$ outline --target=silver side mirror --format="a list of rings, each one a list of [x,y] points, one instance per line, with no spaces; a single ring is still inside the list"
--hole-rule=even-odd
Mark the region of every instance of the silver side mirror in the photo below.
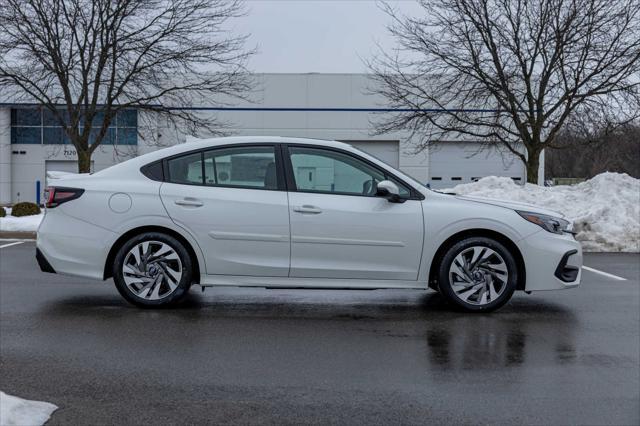
[[[399,189],[397,185],[393,182],[389,180],[383,180],[377,184],[376,196],[386,198],[390,202],[398,203],[404,202],[404,199],[401,198],[399,194]]]

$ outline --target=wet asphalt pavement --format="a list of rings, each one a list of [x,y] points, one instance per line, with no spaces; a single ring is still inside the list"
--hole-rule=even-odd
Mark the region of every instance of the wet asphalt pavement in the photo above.
[[[245,423],[300,424],[640,424],[640,254],[587,254],[585,264],[629,279],[618,282],[585,270],[579,290],[516,295],[507,306],[494,314],[474,315],[451,312],[434,291],[330,291],[322,290],[208,289],[203,295],[196,285],[181,308],[158,311],[139,310],[122,301],[111,282],[101,282],[40,273],[34,259],[33,242],[0,249],[0,390],[25,398],[48,401],[60,406],[48,424],[142,424]]]

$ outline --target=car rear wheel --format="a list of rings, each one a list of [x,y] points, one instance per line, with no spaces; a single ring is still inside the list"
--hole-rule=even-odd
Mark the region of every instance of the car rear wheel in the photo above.
[[[469,237],[458,242],[447,250],[439,267],[438,282],[441,293],[449,302],[466,311],[475,312],[487,312],[495,310],[507,303],[515,291],[518,280],[518,271],[517,264],[513,256],[505,246],[499,242],[490,238],[480,237]]]
[[[185,296],[192,282],[192,261],[185,247],[177,239],[165,234],[152,232],[138,235],[127,241],[119,250],[115,258],[113,273],[114,280],[119,293],[129,302],[142,307],[156,307],[169,305],[177,302]]]

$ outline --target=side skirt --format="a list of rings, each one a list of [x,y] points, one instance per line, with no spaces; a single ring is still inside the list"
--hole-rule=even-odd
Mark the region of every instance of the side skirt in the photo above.
[[[208,275],[202,274],[200,280],[200,285],[204,287],[221,286],[252,287],[285,288],[330,289],[361,289],[365,290],[380,289],[418,289],[425,290],[428,288],[427,283],[414,280],[384,280],[309,278],[281,277],[228,276],[218,275]]]

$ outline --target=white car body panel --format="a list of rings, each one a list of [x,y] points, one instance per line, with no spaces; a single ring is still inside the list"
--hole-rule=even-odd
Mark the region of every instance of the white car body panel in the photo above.
[[[573,288],[580,283],[580,274],[574,282],[565,283],[553,275],[558,264],[569,251],[568,264],[577,267],[582,265],[581,245],[571,236],[550,233],[520,217],[513,209],[556,215],[548,210],[499,201],[449,195],[430,191],[402,173],[349,145],[340,142],[274,137],[235,137],[206,140],[179,145],[140,156],[91,175],[60,175],[52,183],[56,186],[81,188],[86,190],[80,198],[47,211],[38,231],[37,247],[57,273],[102,279],[110,269],[109,255],[117,241],[135,230],[151,227],[170,230],[185,239],[195,255],[202,285],[235,285],[239,286],[357,288],[427,288],[434,257],[443,243],[457,234],[474,230],[498,233],[511,242],[521,254],[525,266],[527,291]],[[142,166],[163,158],[195,150],[244,143],[304,144],[335,148],[354,153],[410,184],[425,199],[396,204],[381,198],[267,190],[192,186],[158,182],[145,177],[140,170]],[[175,205],[175,201],[187,197],[203,201],[203,207],[193,208]],[[318,214],[299,213],[293,209],[303,206],[318,207],[322,212]]]
[[[473,201],[478,202],[504,207],[510,209],[524,211],[530,211],[545,214],[550,216],[563,217],[562,213],[552,210],[525,203],[511,201],[507,201],[490,198],[467,196],[462,196],[456,195],[456,198],[463,200]]]
[[[208,274],[287,277],[289,272],[290,250],[287,192],[262,190],[212,187],[188,186],[187,192],[184,185],[163,183],[160,190],[161,198],[169,215],[174,222],[194,235],[205,254],[205,268],[200,269]],[[202,202],[201,206],[177,205],[186,198]]]
[[[289,193],[291,232],[291,266],[290,277],[311,278],[340,278],[402,280],[417,280],[423,244],[423,230],[424,226],[421,201],[409,200],[403,203],[390,203],[384,198],[326,194],[302,193]],[[304,211],[303,207],[318,209],[311,213]]]

